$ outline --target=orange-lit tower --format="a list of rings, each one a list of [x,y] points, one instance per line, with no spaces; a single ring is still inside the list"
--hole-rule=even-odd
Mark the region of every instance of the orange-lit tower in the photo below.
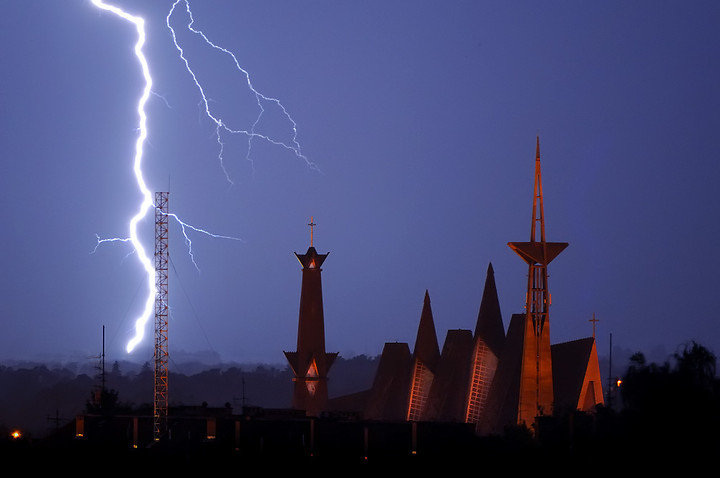
[[[547,265],[567,247],[569,243],[560,243],[546,242],[543,203],[539,140],[538,136],[536,150],[532,221],[530,242],[511,242],[507,244],[529,265],[526,299],[526,306],[518,410],[518,423],[530,426],[534,423],[537,416],[551,415],[553,411],[553,383],[549,327],[549,309],[552,301],[548,288]],[[540,230],[540,239],[536,241],[536,231],[539,224]]]
[[[328,254],[318,254],[313,244],[314,240],[313,236],[315,224],[312,217],[309,225],[311,229],[310,246],[305,254],[295,254],[302,267],[302,279],[297,342],[297,352],[284,352],[294,374],[293,408],[303,410],[310,416],[317,416],[324,410],[328,397],[327,374],[338,354],[325,352],[324,321],[321,276],[321,267]]]

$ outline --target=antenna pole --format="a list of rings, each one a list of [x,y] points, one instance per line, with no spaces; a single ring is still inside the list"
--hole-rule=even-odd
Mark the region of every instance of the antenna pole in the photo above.
[[[103,400],[103,396],[105,392],[106,388],[105,360],[105,324],[102,327],[102,344],[101,367],[101,381],[102,385],[101,394],[101,401]]]
[[[609,335],[610,344],[609,349],[609,356],[608,377],[607,396],[607,400],[608,408],[612,409],[612,393],[611,389],[612,385],[612,332]]]
[[[168,192],[155,192],[155,250],[154,257],[156,288],[155,309],[154,384],[153,439],[158,442],[167,432],[168,408],[168,266],[169,259],[168,242]]]

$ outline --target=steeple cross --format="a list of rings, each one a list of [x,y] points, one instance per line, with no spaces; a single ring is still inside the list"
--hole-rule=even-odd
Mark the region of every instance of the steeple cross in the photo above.
[[[313,217],[311,215],[311,219],[309,224],[308,222],[308,226],[310,226],[311,231],[310,242],[310,246],[313,247],[314,237],[314,226],[318,225],[313,221]]]
[[[592,318],[593,319],[589,319],[589,322],[592,322],[593,326],[593,338],[595,338],[596,334],[596,323],[599,322],[599,319],[596,319],[595,314],[594,312]]]

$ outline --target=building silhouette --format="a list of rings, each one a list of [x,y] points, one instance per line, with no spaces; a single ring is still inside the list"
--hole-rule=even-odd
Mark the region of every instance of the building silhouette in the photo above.
[[[512,242],[507,244],[528,264],[528,276],[525,313],[512,315],[506,333],[503,323],[492,264],[488,265],[483,293],[474,332],[464,329],[449,329],[440,354],[428,291],[426,291],[414,348],[411,352],[407,343],[385,343],[371,390],[353,395],[354,406],[367,420],[425,422],[455,422],[472,424],[478,434],[502,433],[508,426],[525,426],[533,430],[537,419],[572,410],[591,411],[604,401],[594,336],[551,346],[549,331],[549,311],[551,303],[548,282],[547,266],[569,244],[546,242],[539,142],[538,137],[536,147],[532,226],[529,242]],[[348,408],[352,402],[348,396],[330,400],[329,408],[334,409],[340,404]]]
[[[326,352],[321,272],[328,254],[319,254],[314,246],[314,221],[310,220],[310,246],[304,254],[296,254],[302,273],[296,350],[284,352],[293,373],[292,409],[267,409],[244,406],[239,414],[228,404],[225,408],[175,407],[170,411],[169,441],[203,442],[261,454],[274,450],[286,456],[314,456],[317,450],[339,454],[362,450],[365,460],[369,453],[413,454],[434,452],[438,457],[476,443],[477,436],[502,433],[510,427],[522,426],[536,431],[544,418],[577,411],[592,412],[604,400],[594,336],[552,345],[549,334],[549,298],[547,266],[568,244],[546,242],[538,138],[536,150],[533,214],[530,241],[507,243],[529,265],[525,312],[512,314],[506,330],[503,322],[493,266],[488,266],[474,331],[461,328],[448,330],[441,349],[438,342],[429,291],[425,291],[414,346],[398,342],[385,342],[371,388],[329,399],[328,374],[338,354]],[[136,447],[152,442],[151,415],[149,410],[124,415],[96,412],[79,415],[75,421],[75,438],[88,441],[104,437]]]
[[[324,318],[322,293],[321,268],[328,254],[318,254],[313,243],[313,229],[315,225],[311,217],[311,242],[306,254],[295,254],[302,267],[302,277],[297,342],[297,351],[284,353],[294,374],[294,381],[292,405],[293,409],[304,410],[309,416],[317,416],[325,409],[328,398],[327,374],[338,354],[325,352]]]

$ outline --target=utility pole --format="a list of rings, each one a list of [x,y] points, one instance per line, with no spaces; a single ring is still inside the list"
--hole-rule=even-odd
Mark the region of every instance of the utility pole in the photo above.
[[[607,404],[609,409],[612,409],[612,333],[610,333],[609,336],[610,343],[609,356],[608,378],[607,395]]]
[[[102,327],[102,342],[101,365],[101,403],[106,389],[106,384],[105,361],[105,324]]]

